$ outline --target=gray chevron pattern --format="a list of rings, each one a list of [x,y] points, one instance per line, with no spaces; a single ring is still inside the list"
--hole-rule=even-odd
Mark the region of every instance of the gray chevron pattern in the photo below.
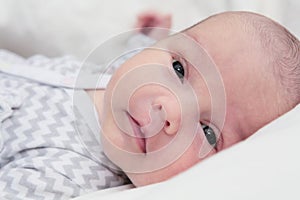
[[[103,164],[106,158],[97,146],[100,143],[95,143],[95,137],[83,119],[78,119],[78,115],[74,116],[72,106],[72,101],[71,97],[65,89],[44,85],[24,79],[15,77],[0,73],[0,90],[13,91],[22,99],[21,106],[13,109],[12,115],[0,124],[0,136],[4,146],[0,150],[0,199],[69,199],[90,192],[110,187],[121,185],[129,182],[123,173],[112,169]],[[55,60],[54,62],[46,58],[36,57],[26,62],[38,67],[45,66],[54,70],[59,70],[59,73],[63,74],[75,69],[74,60],[68,59]],[[81,142],[75,126],[76,122],[80,122],[80,131],[85,131],[84,135],[91,135],[91,137],[87,137],[85,142],[93,147],[93,151],[99,151],[99,159],[94,158],[93,156]],[[66,66],[65,70],[62,66]]]
[[[51,59],[46,57],[42,55],[36,55],[31,57],[25,61],[26,64],[32,66],[36,66],[40,68],[44,68],[44,69],[57,72],[63,75],[65,75],[76,74],[78,71],[81,65],[82,64],[77,61],[76,61],[74,57],[70,56],[66,56],[57,58],[53,58]]]

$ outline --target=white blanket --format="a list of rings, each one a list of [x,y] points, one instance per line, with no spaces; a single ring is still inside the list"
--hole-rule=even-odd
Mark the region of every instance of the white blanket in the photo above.
[[[130,200],[139,199],[206,199],[213,200],[228,199],[233,200],[244,199],[300,199],[300,194],[299,190],[300,184],[300,158],[299,154],[300,150],[300,104],[298,106],[278,119],[267,125],[250,138],[198,164],[189,170],[168,181],[161,183],[139,188],[130,189],[122,187],[118,192],[116,188],[110,192],[111,189],[101,191],[85,196],[76,199],[76,200],[95,199],[109,200],[114,199]]]

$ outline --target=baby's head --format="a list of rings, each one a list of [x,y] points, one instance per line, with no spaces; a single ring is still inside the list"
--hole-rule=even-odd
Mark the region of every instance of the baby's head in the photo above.
[[[300,102],[300,45],[298,40],[284,28],[266,17],[251,13],[243,12],[230,12],[219,14],[211,17],[178,34],[173,35],[156,43],[153,47],[144,50],[123,64],[113,76],[106,90],[101,123],[103,132],[102,137],[105,152],[111,160],[123,169],[134,184],[138,186],[159,182],[167,179],[185,170],[200,161],[250,136],[265,125],[291,109]]]

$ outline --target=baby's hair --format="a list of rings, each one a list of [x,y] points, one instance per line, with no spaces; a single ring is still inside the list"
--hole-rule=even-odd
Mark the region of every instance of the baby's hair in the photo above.
[[[286,95],[283,99],[287,100],[288,105],[294,106],[300,103],[300,43],[298,39],[285,28],[276,22],[258,14],[251,13],[245,12],[240,12],[239,14],[241,18],[245,21],[247,25],[251,25],[254,29],[254,33],[258,36],[260,44],[263,50],[266,54],[269,59],[269,64],[274,73],[274,77],[278,79],[277,83],[282,92],[281,95]]]
[[[268,69],[272,69],[272,73],[278,88],[278,93],[286,100],[286,104],[290,106],[294,106],[300,103],[300,43],[298,39],[285,28],[276,22],[262,15],[250,12],[237,11],[235,12],[227,12],[214,15],[207,18],[191,27],[192,28],[205,21],[220,17],[225,22],[234,26],[238,23],[242,24],[243,31],[251,36],[253,40],[253,42],[258,41],[260,47],[266,55],[266,59],[268,59]]]

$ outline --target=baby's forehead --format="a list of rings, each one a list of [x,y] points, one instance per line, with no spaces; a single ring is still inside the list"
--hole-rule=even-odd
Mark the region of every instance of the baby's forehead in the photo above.
[[[256,28],[253,27],[258,26],[262,26],[263,28],[267,28],[267,23],[271,21],[267,18],[263,16],[252,13],[244,12],[227,12],[225,13],[217,14],[209,17],[186,29],[181,32],[188,34],[192,34],[196,37],[200,37],[217,36],[213,39],[217,40],[228,39],[234,41],[234,37],[239,36],[244,36],[244,38],[247,38],[255,36],[259,36]]]

